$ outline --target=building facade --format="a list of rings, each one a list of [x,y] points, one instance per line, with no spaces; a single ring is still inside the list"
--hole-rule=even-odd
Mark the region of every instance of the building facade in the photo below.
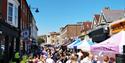
[[[21,47],[20,48],[23,52],[25,55],[25,52],[29,53],[33,42],[36,42],[37,34],[38,29],[36,25],[36,22],[33,15],[31,11],[31,9],[28,4],[26,0],[19,0],[20,4],[19,11],[20,27],[21,33],[21,40],[20,44],[21,42]]]
[[[51,44],[51,39],[50,35],[46,35],[47,39],[46,45],[47,44]]]
[[[19,37],[20,32],[18,22],[19,22],[18,19],[19,21],[18,16],[18,9],[20,4],[18,0],[0,0],[0,63],[3,62],[5,63],[9,63],[9,59],[10,61],[14,56],[14,52],[19,51],[19,45],[20,41],[19,39],[20,35]]]
[[[42,39],[43,39],[46,44],[47,42],[47,35],[40,35],[42,36],[38,36]]]
[[[55,45],[56,44],[59,42],[58,36],[61,34],[57,32],[50,32],[50,40],[51,44]]]
[[[91,28],[93,29],[97,29],[96,28],[99,24],[99,22],[100,14],[95,14],[93,18],[92,24]]]
[[[67,39],[71,39],[75,38],[81,34],[81,29],[82,25],[80,24],[69,24],[65,26],[66,27],[61,28],[60,36],[62,39],[63,40]]]
[[[93,28],[91,28],[92,26],[92,22],[86,21],[87,22],[83,22],[81,32],[82,35],[85,35],[89,33],[87,32]]]
[[[37,43],[37,34],[38,28],[37,28],[35,19],[33,17],[32,22],[31,24],[30,22],[30,29],[31,27],[30,32],[30,39],[32,39],[32,41],[34,44]]]
[[[124,18],[124,10],[112,10],[108,7],[104,8],[101,12],[99,18],[99,22],[98,19],[94,18],[93,23],[96,22],[98,22],[95,28],[95,25],[91,26],[93,27],[91,31],[89,33],[90,37],[92,37],[93,41],[97,42],[101,42],[105,40],[110,37],[109,32],[109,27],[108,27],[110,23],[111,23],[122,18]],[[101,39],[98,39],[99,38]]]

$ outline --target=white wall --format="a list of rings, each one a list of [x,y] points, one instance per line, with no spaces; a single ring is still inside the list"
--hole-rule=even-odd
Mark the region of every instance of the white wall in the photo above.
[[[47,44],[51,44],[51,39],[50,35],[47,35]]]

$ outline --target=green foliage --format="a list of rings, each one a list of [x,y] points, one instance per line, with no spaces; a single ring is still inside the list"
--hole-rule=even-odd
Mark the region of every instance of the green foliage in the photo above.
[[[45,40],[40,37],[38,37],[37,40],[37,41],[39,45],[46,42],[45,41]]]

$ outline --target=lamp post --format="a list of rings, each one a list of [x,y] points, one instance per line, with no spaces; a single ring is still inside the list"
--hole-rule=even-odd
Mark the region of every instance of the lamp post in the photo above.
[[[36,13],[39,13],[39,9],[35,7],[31,7],[31,5],[29,5],[29,8],[35,10]]]

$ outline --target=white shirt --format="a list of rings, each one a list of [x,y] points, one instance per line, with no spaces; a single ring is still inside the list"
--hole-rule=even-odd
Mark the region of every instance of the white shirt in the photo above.
[[[71,63],[71,60],[69,60],[65,63]],[[76,63],[78,63],[77,61]]]
[[[46,61],[46,63],[55,63],[53,59],[49,58],[47,58]]]
[[[84,59],[79,62],[81,63],[92,63],[92,61],[87,57],[85,58]]]

